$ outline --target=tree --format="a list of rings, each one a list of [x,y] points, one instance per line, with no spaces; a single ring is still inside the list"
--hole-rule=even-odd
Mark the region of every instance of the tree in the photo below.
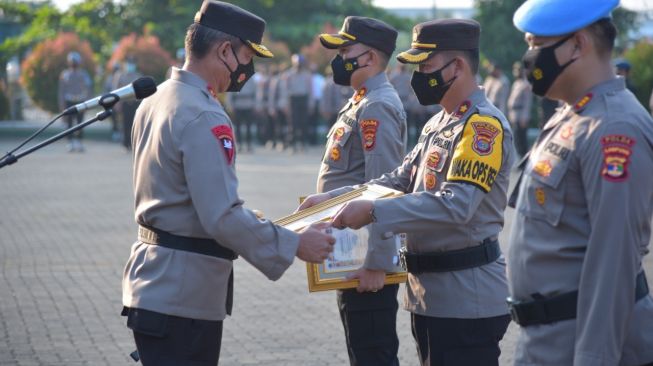
[[[523,34],[514,27],[512,19],[515,12],[523,2],[522,0],[475,0],[474,4],[477,10],[477,14],[475,18],[481,25],[481,32],[480,43],[481,53],[487,58],[497,63],[507,75],[511,74],[506,70],[511,70],[513,62],[520,61],[527,47],[523,40]]]
[[[82,56],[82,67],[88,71],[89,75],[94,75],[95,69],[95,64],[92,51],[88,42],[80,40],[76,34],[70,33],[62,33],[53,39],[47,40],[35,46],[33,52],[24,61],[21,67],[21,82],[35,104],[48,111],[59,112],[58,99],[58,88],[59,76],[66,67],[68,54],[74,50]]]
[[[649,98],[653,89],[653,64],[651,64],[651,60],[653,60],[653,43],[647,40],[642,40],[632,48],[625,52],[625,57],[631,64],[631,79],[636,89],[636,95],[641,104],[648,107]]]
[[[165,81],[165,76],[167,71],[173,63],[172,58],[168,52],[160,47],[158,38],[153,36],[138,36],[134,33],[122,38],[108,63],[109,66],[116,62],[121,62],[128,58],[133,58],[139,71],[144,74],[152,76],[159,82]]]

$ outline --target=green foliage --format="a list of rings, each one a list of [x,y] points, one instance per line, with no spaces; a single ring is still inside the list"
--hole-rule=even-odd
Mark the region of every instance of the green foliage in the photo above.
[[[649,98],[653,89],[653,65],[650,60],[653,60],[653,43],[646,40],[642,40],[625,53],[625,57],[631,64],[630,80],[632,81],[637,91],[636,95],[638,99],[643,105],[648,107]]]
[[[477,11],[476,19],[481,25],[480,51],[487,58],[497,63],[506,75],[510,75],[510,71],[514,62],[520,60],[527,48],[522,33],[514,27],[512,19],[514,14],[517,9],[523,2],[523,0],[474,0]]]
[[[33,52],[24,61],[21,66],[21,83],[35,104],[48,111],[59,112],[58,100],[57,96],[59,76],[67,66],[67,54],[75,50],[82,56],[82,67],[87,70],[92,78],[95,70],[95,64],[92,51],[88,42],[80,40],[77,35],[70,33],[62,33],[55,38],[44,41],[35,46]]]
[[[143,74],[154,77],[159,82],[164,81],[167,71],[173,63],[172,58],[168,52],[161,47],[157,38],[153,36],[138,36],[135,34],[131,34],[122,38],[108,63],[109,66],[116,62],[121,62],[128,58],[134,58],[139,71]]]

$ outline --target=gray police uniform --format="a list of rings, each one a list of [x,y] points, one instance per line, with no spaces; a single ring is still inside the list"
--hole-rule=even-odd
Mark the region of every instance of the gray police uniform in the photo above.
[[[389,82],[385,73],[382,72],[367,80],[364,84],[341,110],[327,137],[328,140],[317,183],[317,191],[321,193],[346,186],[361,184],[390,171],[399,165],[405,153],[406,133],[406,118],[401,101],[395,90]],[[354,365],[397,365],[398,339],[396,333],[396,321],[398,285],[388,285],[378,292],[357,293],[355,289],[338,291],[338,301],[342,320],[346,335],[350,359]],[[395,240],[379,238],[370,245],[363,268],[388,271],[393,268],[392,259],[396,254]],[[376,329],[372,335],[365,329]]]
[[[595,86],[573,106],[565,105],[547,123],[528,158],[524,160],[508,257],[510,291],[515,301],[531,301],[560,297],[577,290],[575,319],[523,326],[519,339],[515,364],[523,365],[642,365],[653,361],[653,299],[642,291],[642,258],[648,252],[653,208],[653,119],[626,88],[623,79],[613,79]]]
[[[157,93],[142,103],[135,117],[133,135],[134,158],[135,216],[138,223],[180,236],[213,239],[242,256],[272,280],[277,280],[293,261],[299,242],[297,234],[257,218],[254,214],[243,207],[243,202],[238,196],[234,146],[224,147],[230,140],[225,137],[232,129],[231,121],[218,101],[212,97],[206,87],[206,82],[193,73],[174,68],[170,79],[160,86]],[[231,261],[206,255],[179,251],[158,245],[151,245],[139,240],[133,246],[123,277],[123,305],[130,308],[139,308],[182,317],[210,320],[223,320],[226,315],[227,286],[232,267]]]
[[[58,86],[58,102],[61,110],[82,102],[90,97],[92,82],[88,72],[80,66],[77,68],[69,68],[65,70],[60,74]],[[80,124],[84,118],[84,113],[80,112],[75,115],[68,115],[65,119],[69,129],[75,124]],[[83,129],[81,129],[68,136],[68,140],[83,137]]]
[[[502,228],[510,168],[514,159],[510,127],[504,116],[486,98],[482,90],[477,90],[462,104],[457,112],[449,115],[443,110],[427,122],[416,146],[404,160],[402,165],[391,173],[371,182],[412,194],[374,202],[377,232],[407,233],[407,250],[416,253],[440,253],[477,246],[486,239],[496,239]],[[416,314],[432,317],[473,319],[499,316],[509,313],[503,296],[507,294],[504,259],[500,258],[490,264],[458,271],[409,274],[404,309]]]

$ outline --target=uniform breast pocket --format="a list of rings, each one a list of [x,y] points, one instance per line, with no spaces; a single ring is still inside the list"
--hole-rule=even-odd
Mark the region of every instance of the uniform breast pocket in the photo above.
[[[534,165],[527,167],[528,185],[527,195],[524,199],[520,212],[527,216],[532,218],[546,221],[553,226],[558,226],[565,207],[565,200],[566,184],[562,181],[568,169],[568,161],[563,161],[541,160],[534,163]]]
[[[341,126],[333,129],[329,134],[327,148],[322,162],[327,165],[332,169],[345,170],[347,169],[349,160],[349,150],[351,147],[351,136],[353,132],[351,128],[347,126]]]

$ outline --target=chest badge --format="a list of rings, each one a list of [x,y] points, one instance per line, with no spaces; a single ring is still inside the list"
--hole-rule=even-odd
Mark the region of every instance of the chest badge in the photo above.
[[[437,183],[437,178],[434,172],[433,171],[427,170],[424,177],[424,182],[426,189],[430,190],[434,189]]]
[[[339,142],[342,138],[345,132],[345,131],[344,127],[340,127],[336,129],[334,133],[334,140],[337,142]]]
[[[553,169],[551,162],[548,160],[541,160],[536,163],[533,169],[537,174],[543,177],[549,177]]]
[[[426,162],[427,167],[431,169],[436,170],[441,160],[441,154],[437,151],[431,151],[428,156]]]
[[[545,190],[541,187],[539,187],[535,189],[535,198],[537,203],[541,206],[542,206],[545,204],[546,200],[546,195]]]
[[[572,125],[568,125],[563,128],[560,134],[560,137],[565,140],[568,140],[573,134],[573,127]]]
[[[330,152],[330,157],[332,161],[339,161],[341,156],[340,148],[336,146],[337,147],[333,147]]]

